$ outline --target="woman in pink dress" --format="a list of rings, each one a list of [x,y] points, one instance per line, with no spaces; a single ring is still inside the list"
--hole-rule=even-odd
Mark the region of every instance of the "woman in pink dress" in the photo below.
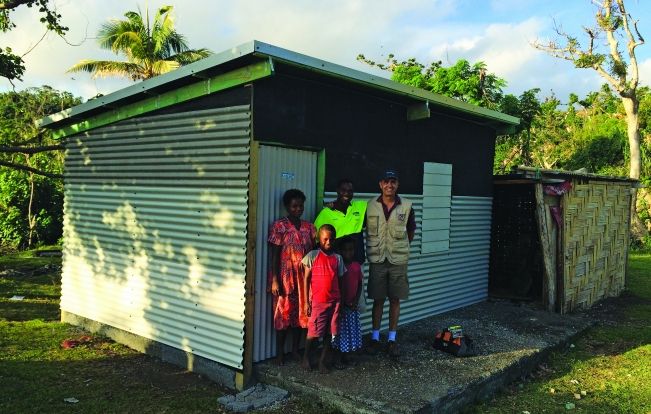
[[[302,261],[303,257],[315,247],[316,229],[312,223],[300,219],[304,210],[305,194],[301,191],[294,188],[285,192],[283,196],[283,202],[288,214],[272,224],[269,234],[268,240],[271,249],[271,272],[269,284],[273,297],[274,321],[276,337],[277,363],[282,366],[285,342],[288,330],[292,330],[292,354],[296,360],[300,360],[298,349],[300,340],[307,325],[308,317],[303,311],[303,304],[308,301],[303,292],[304,275]]]

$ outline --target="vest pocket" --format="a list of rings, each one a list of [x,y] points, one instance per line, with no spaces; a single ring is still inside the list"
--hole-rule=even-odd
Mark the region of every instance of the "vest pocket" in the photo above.
[[[393,245],[393,255],[398,256],[407,256],[409,252],[409,244],[408,240],[405,238],[400,240],[396,240]]]
[[[402,223],[398,223],[400,224],[395,224],[391,226],[390,225],[391,230],[391,234],[393,238],[398,239],[405,239],[407,234],[405,225]]]
[[[380,242],[380,241],[379,237],[374,237],[370,238],[370,237],[366,239],[366,244],[367,248],[373,248],[379,246]]]
[[[367,217],[367,231],[369,236],[376,236],[378,235],[379,225],[379,216],[374,216],[370,215],[368,216]]]

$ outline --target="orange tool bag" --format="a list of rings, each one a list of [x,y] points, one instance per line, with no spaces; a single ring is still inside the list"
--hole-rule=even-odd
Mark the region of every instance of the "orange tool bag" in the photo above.
[[[452,326],[436,332],[435,339],[433,345],[434,348],[461,357],[476,355],[472,339],[463,333],[462,327],[457,325],[458,326]]]

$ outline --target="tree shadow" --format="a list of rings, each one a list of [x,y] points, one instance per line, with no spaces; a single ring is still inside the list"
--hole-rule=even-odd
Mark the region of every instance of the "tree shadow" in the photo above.
[[[48,321],[55,321],[60,319],[60,311],[58,301],[30,299],[21,301],[10,301],[0,300],[0,320],[22,322],[37,319]]]
[[[193,354],[236,368],[242,368],[243,349],[249,137],[250,113],[244,109],[225,108],[182,114],[172,114],[138,118],[88,132],[83,137],[68,141],[65,236],[62,302],[63,310],[182,351],[187,356],[186,367],[193,368]]]

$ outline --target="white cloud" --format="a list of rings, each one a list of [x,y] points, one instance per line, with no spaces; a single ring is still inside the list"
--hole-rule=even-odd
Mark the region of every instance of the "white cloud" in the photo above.
[[[389,53],[395,53],[399,59],[414,57],[425,63],[440,59],[447,65],[461,58],[474,62],[481,60],[488,64],[488,69],[509,81],[508,92],[518,94],[527,88],[540,87],[544,96],[552,89],[562,98],[572,91],[581,94],[598,87],[603,81],[592,71],[579,71],[569,63],[554,59],[530,46],[530,40],[544,37],[549,31],[553,16],[568,12],[562,1],[552,0],[556,6],[545,9],[533,0],[493,0],[485,10],[499,12],[500,23],[490,23],[497,20],[496,15],[476,16],[467,20],[469,8],[479,9],[474,2],[460,2],[456,0],[340,0],[303,2],[295,0],[259,0],[225,1],[194,0],[176,3],[175,10],[177,29],[184,34],[192,47],[207,47],[216,52],[255,39],[336,63],[374,73],[381,72],[354,60],[360,52],[379,62]],[[66,74],[66,69],[83,58],[116,58],[110,53],[99,49],[93,38],[101,24],[110,18],[121,18],[125,11],[138,8],[135,0],[114,0],[110,2],[91,0],[57,0],[58,8],[70,30],[66,38],[71,43],[82,43],[78,46],[69,46],[58,36],[51,34],[26,57],[27,74],[23,83],[17,83],[18,88],[48,84],[53,87],[71,91],[86,98],[130,85],[128,81],[112,79],[91,79],[86,73]],[[17,53],[24,53],[45,33],[35,10],[22,7],[12,15],[19,27],[3,35],[4,44],[12,46]],[[640,65],[643,83],[651,78],[651,59],[646,59]],[[152,12],[170,0],[148,0],[148,6]],[[0,80],[0,92],[11,87],[5,80]],[[508,10],[513,10],[527,17],[518,19]]]
[[[647,59],[640,61],[638,65],[639,72],[639,76],[640,84],[646,86],[651,86],[651,58],[647,58]]]

